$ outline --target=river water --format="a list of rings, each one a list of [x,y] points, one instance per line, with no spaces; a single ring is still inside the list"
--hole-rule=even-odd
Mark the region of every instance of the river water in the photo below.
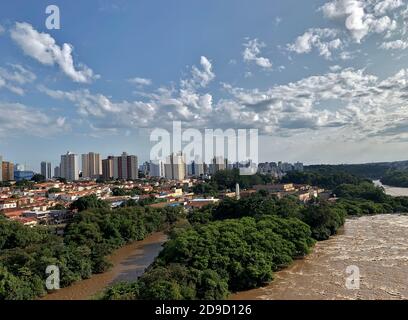
[[[117,250],[109,257],[109,261],[114,265],[108,272],[94,275],[91,278],[76,282],[70,286],[51,293],[43,297],[42,300],[83,300],[90,299],[108,286],[118,282],[127,281],[135,281],[154,260],[161,250],[163,243],[167,240],[167,236],[163,232],[158,232],[152,234],[142,241],[138,241],[125,246]]]
[[[303,259],[295,261],[290,267],[276,273],[274,281],[265,287],[234,294],[229,298],[236,300],[245,299],[280,300],[293,299],[298,300],[311,299],[315,300],[322,299],[408,299],[408,215],[377,215],[348,219],[339,234],[326,241],[318,242],[315,246],[312,253]],[[359,289],[347,289],[346,280],[351,275],[345,271],[350,266],[358,267],[359,278],[354,268],[353,276],[355,280],[359,279]],[[384,186],[387,193],[394,196],[408,195],[408,189]],[[374,182],[379,185],[378,181]]]
[[[382,186],[387,194],[393,196],[408,196],[408,188],[391,187],[389,186],[384,185],[379,181],[381,180],[374,180],[373,183],[378,186]]]

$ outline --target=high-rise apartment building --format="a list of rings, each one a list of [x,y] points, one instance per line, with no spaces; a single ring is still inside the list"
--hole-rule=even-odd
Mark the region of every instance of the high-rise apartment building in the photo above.
[[[0,156],[0,182],[4,181],[3,180],[2,169],[2,165],[3,159],[1,155]]]
[[[123,152],[121,156],[118,157],[118,171],[119,179],[128,180],[134,180],[138,178],[138,160],[137,156],[131,155],[129,155],[125,152]]]
[[[165,177],[165,165],[164,161],[160,160],[156,160],[154,161],[150,161],[150,176],[153,177],[157,177],[162,178],[160,177]]]
[[[77,155],[69,152],[68,151],[65,155],[61,155],[60,172],[60,178],[64,178],[68,181],[74,181],[79,179],[78,157]]]
[[[10,181],[14,180],[14,164],[10,162],[2,161],[2,180],[5,181]]]
[[[45,177],[46,179],[47,169],[47,163],[43,161],[42,163],[41,161],[40,167],[40,171],[41,175]]]
[[[47,171],[48,179],[52,179],[52,166],[50,162],[48,162],[47,165]]]
[[[138,179],[138,160],[137,156],[133,155],[129,155],[124,151],[121,156],[116,157],[110,156],[102,161],[102,175],[104,179],[112,179],[130,180],[134,180]]]
[[[102,160],[102,175],[103,179],[108,180],[110,180],[114,178],[114,157],[112,156],[110,156],[106,159]]]
[[[184,180],[186,177],[186,165],[185,161],[184,156],[181,152],[177,154],[172,154],[168,157],[167,157],[165,165],[165,176],[167,179],[174,180]]]
[[[57,178],[61,177],[60,168],[61,167],[57,166],[54,168],[54,177]]]
[[[193,161],[187,166],[188,176],[197,177],[204,175],[204,163],[202,163],[195,161]]]
[[[227,160],[223,158],[225,157],[219,156],[218,157],[214,157],[211,164],[211,173],[214,174],[219,171],[222,170],[226,170],[227,168]]]
[[[52,163],[43,161],[42,163],[41,161],[41,175],[42,175],[48,180],[50,180],[52,177],[51,168],[51,164]]]
[[[102,164],[100,156],[100,154],[92,152],[91,152],[87,154],[82,154],[82,178],[89,178],[93,179],[98,178],[101,176],[102,172]]]

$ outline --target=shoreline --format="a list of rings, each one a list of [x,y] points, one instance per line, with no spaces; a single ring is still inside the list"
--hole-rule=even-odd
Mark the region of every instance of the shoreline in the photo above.
[[[290,266],[274,273],[274,280],[262,287],[229,294],[228,300],[322,300],[387,299],[406,299],[408,295],[408,282],[405,278],[405,271],[408,266],[408,253],[407,236],[405,231],[408,226],[407,214],[379,214],[381,215],[364,216],[354,219],[347,219],[342,233],[339,233],[327,240],[316,243],[311,253],[299,260],[294,260]],[[346,288],[346,280],[349,275],[346,271],[348,266],[355,266],[359,268],[360,281],[358,290],[351,290]],[[388,248],[393,248],[391,252]]]
[[[123,281],[127,281],[131,282],[136,280],[154,260],[161,250],[162,246],[167,240],[167,235],[163,232],[156,232],[149,235],[143,240],[133,242],[115,250],[109,255],[108,259],[113,265],[108,271],[98,274],[93,274],[90,278],[77,281],[70,285],[54,292],[49,293],[37,300],[90,300],[98,294],[102,292],[105,288],[115,283]]]

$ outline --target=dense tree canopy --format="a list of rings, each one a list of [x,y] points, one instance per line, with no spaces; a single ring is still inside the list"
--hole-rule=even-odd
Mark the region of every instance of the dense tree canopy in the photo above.
[[[90,277],[92,273],[104,272],[109,266],[106,256],[114,249],[131,241],[144,239],[149,233],[164,229],[184,215],[180,208],[170,208],[156,209],[145,207],[136,206],[111,210],[104,208],[96,208],[76,214],[73,221],[66,227],[64,237],[52,234],[50,230],[45,227],[30,228],[6,218],[0,215],[0,299],[32,299],[46,293],[45,287],[46,269],[47,265],[57,265],[60,269],[61,282],[59,286],[64,287],[73,282]]]
[[[74,201],[71,205],[71,209],[75,209],[79,211],[79,212],[90,209],[99,208],[103,209],[108,208],[109,208],[109,204],[106,202],[98,198],[96,195],[92,194],[92,195],[82,197]]]
[[[408,171],[394,170],[390,170],[381,178],[381,182],[385,185],[393,186],[398,187],[408,187]]]
[[[301,184],[306,184],[310,185],[317,186],[328,189],[332,189],[336,187],[341,184],[358,184],[366,181],[366,180],[345,172],[326,173],[314,172],[305,172],[293,171],[288,173],[282,178],[282,182],[287,182]]]
[[[295,257],[305,255],[314,242],[309,227],[297,219],[292,218],[286,219],[271,215],[266,215],[257,219],[249,217],[238,219],[217,221],[187,229],[179,233],[167,243],[155,262],[150,268],[139,280],[137,286],[133,285],[132,289],[124,289],[123,283],[116,289],[110,289],[105,292],[104,299],[113,299],[118,298],[117,292],[121,290],[128,297],[143,299],[222,299],[226,298],[230,291],[254,288],[272,280],[274,271],[289,264]]]

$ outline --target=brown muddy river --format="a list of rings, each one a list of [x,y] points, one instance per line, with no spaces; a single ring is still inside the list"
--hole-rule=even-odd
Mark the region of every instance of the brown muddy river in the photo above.
[[[295,261],[292,266],[276,273],[274,282],[265,287],[232,295],[230,299],[261,299],[265,300],[274,299],[282,300],[291,299],[299,300],[308,299],[408,299],[408,216],[398,215],[376,215],[347,220],[343,232],[327,241],[317,243],[312,253],[303,259]],[[346,273],[346,268],[353,265],[358,266],[360,274],[360,289],[348,289],[346,285],[346,278],[351,276]]]
[[[290,267],[275,273],[275,280],[265,287],[234,294],[229,298],[236,300],[243,299],[260,299],[264,300],[275,299],[280,300],[293,299],[297,300],[314,299],[408,299],[408,215],[376,215],[347,220],[344,227],[338,235],[326,241],[318,242],[314,248],[312,253],[303,259],[295,261]],[[396,188],[382,185],[379,181],[374,181],[376,185],[383,186],[387,194],[394,196],[408,196],[408,188]],[[347,286],[346,281],[352,275],[346,271],[349,266],[358,267],[359,277],[357,277],[354,268],[353,278],[359,281],[359,288]]]
[[[42,298],[42,300],[83,300],[90,299],[94,296],[102,291],[106,287],[117,282],[128,281],[130,282],[136,280],[154,260],[161,250],[163,243],[167,240],[167,236],[161,232],[152,234],[142,241],[138,241],[123,247],[115,251],[109,258],[113,266],[109,271],[102,274],[93,275],[90,279],[79,281],[70,286],[49,294]]]

